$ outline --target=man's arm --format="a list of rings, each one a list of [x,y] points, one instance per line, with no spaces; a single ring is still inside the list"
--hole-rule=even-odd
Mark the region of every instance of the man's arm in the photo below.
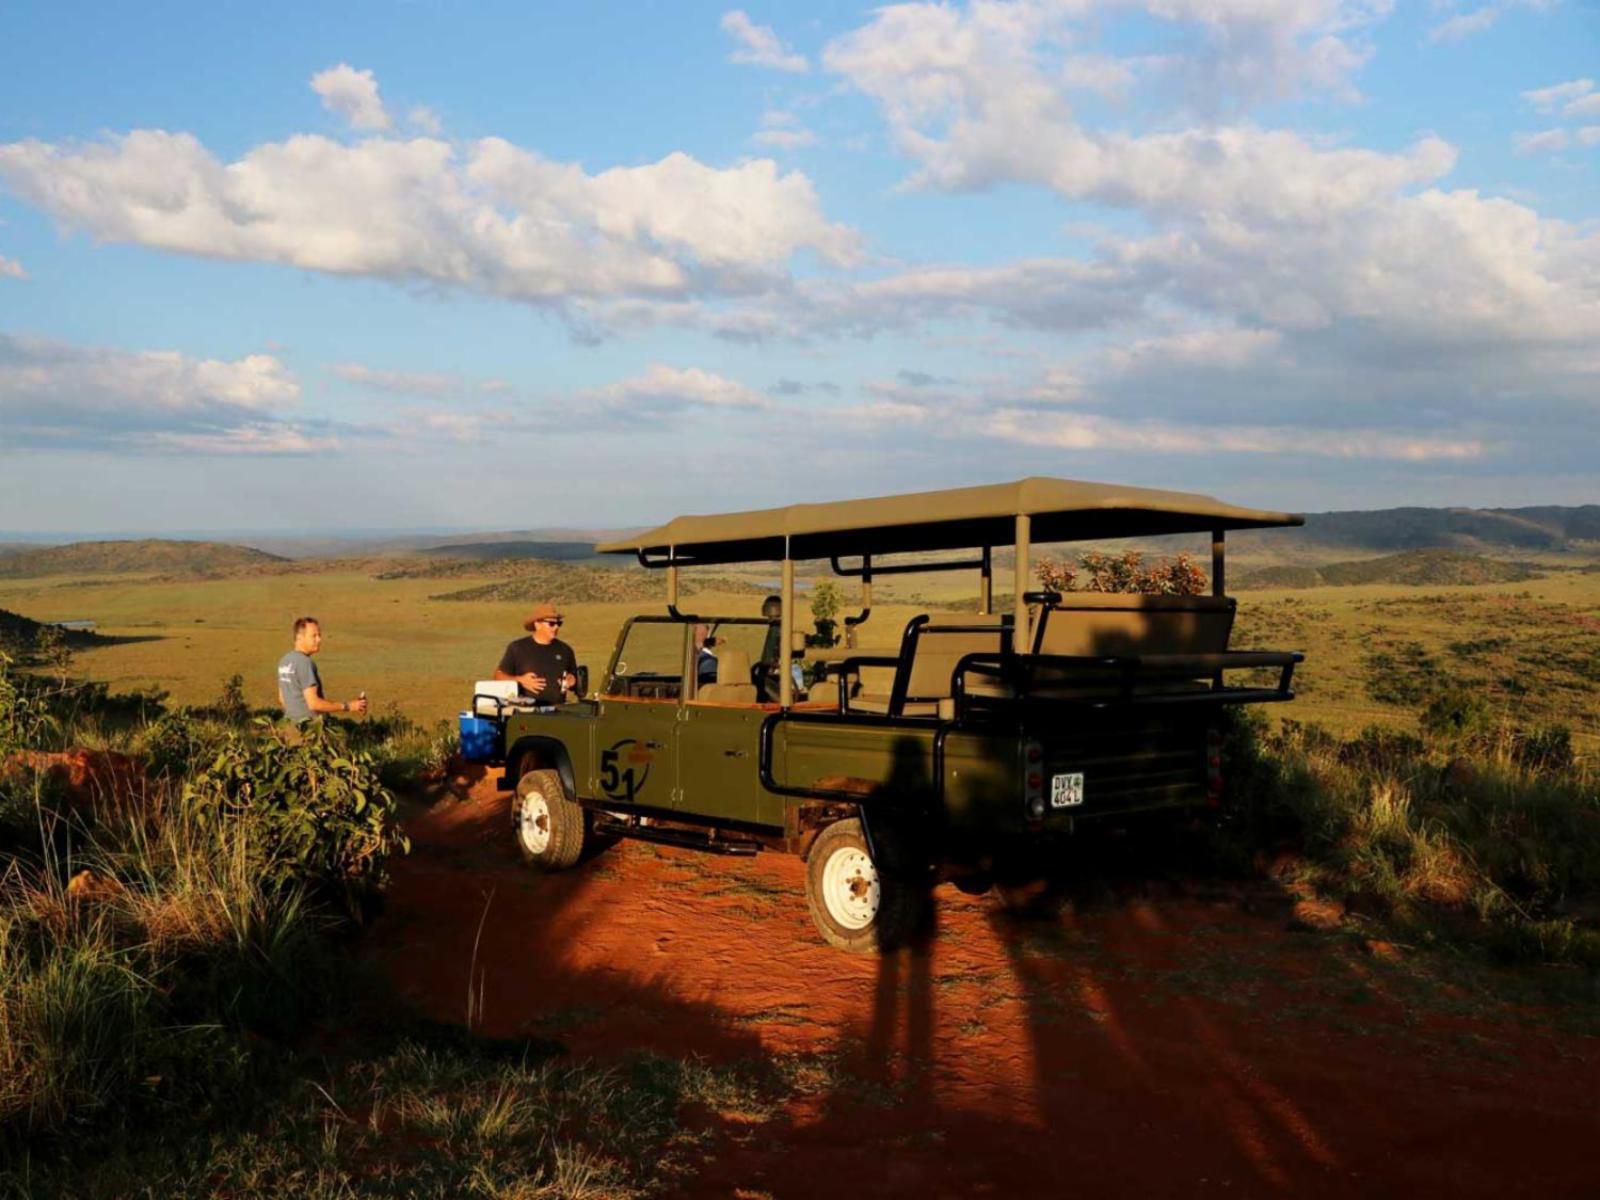
[[[364,696],[348,701],[331,701],[324,698],[317,684],[304,688],[302,695],[307,707],[314,713],[323,714],[347,712],[362,713],[367,712],[367,701]]]
[[[532,693],[537,693],[542,690],[545,684],[544,678],[530,671],[519,675],[510,673],[497,666],[493,678],[498,681],[515,681]]]

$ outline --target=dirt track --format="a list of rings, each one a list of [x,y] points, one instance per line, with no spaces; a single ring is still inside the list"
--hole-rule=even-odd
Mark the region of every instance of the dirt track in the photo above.
[[[784,1052],[836,1054],[841,1084],[829,1094],[796,1102],[764,1125],[724,1117],[712,1150],[683,1195],[756,1197],[1307,1196],[1595,1197],[1600,1189],[1600,1039],[1557,1032],[1421,977],[1407,954],[1394,961],[1347,938],[1287,930],[1287,906],[1269,894],[1211,887],[1122,886],[1045,924],[1017,924],[994,904],[940,888],[937,930],[923,948],[880,959],[847,957],[820,944],[804,911],[802,863],[777,855],[735,861],[627,843],[566,875],[541,878],[519,863],[503,799],[483,780],[465,804],[444,800],[411,822],[416,852],[398,866],[388,914],[376,929],[376,954],[402,993],[435,1019],[464,1021],[471,978],[482,1005],[474,1026],[492,1037],[556,1036],[577,1056],[609,1059],[644,1050],[723,1061]]]

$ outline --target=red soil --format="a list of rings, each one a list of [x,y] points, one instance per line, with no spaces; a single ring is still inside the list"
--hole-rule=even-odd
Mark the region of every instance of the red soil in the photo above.
[[[493,1037],[558,1037],[575,1056],[609,1060],[642,1051],[726,1061],[792,1052],[836,1056],[838,1078],[826,1093],[796,1100],[770,1122],[712,1117],[720,1132],[681,1195],[762,1197],[1309,1196],[1592,1197],[1600,1194],[1600,1040],[1539,1027],[1537,1018],[1506,1012],[1434,984],[1420,988],[1403,952],[1287,928],[1291,902],[1260,891],[1200,894],[1149,882],[1032,926],[1003,917],[994,900],[938,890],[938,928],[923,947],[880,959],[851,957],[823,946],[804,912],[802,863],[776,854],[736,861],[626,843],[562,876],[538,876],[519,863],[504,798],[483,779],[463,804],[445,799],[410,822],[416,851],[397,866],[388,914],[375,931],[376,952],[402,995],[435,1019],[462,1022],[475,995],[474,1027]]]

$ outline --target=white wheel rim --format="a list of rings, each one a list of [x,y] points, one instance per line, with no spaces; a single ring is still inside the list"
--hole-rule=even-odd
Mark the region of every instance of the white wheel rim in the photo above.
[[[851,847],[834,851],[824,866],[822,885],[823,900],[830,916],[842,927],[852,930],[859,930],[871,924],[877,914],[880,898],[879,876],[871,860],[864,851]]]
[[[525,849],[532,854],[543,854],[548,848],[551,837],[551,817],[548,803],[541,793],[533,792],[523,796],[518,821],[518,835]]]

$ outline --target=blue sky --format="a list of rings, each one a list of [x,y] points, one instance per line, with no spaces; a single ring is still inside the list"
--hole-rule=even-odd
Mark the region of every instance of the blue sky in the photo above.
[[[1052,474],[1186,488],[1289,509],[1600,502],[1600,8],[1568,0],[1390,5],[1384,0],[1038,0],[964,5],[590,5],[456,4],[12,6],[0,10],[0,531],[622,526],[704,511]]]

